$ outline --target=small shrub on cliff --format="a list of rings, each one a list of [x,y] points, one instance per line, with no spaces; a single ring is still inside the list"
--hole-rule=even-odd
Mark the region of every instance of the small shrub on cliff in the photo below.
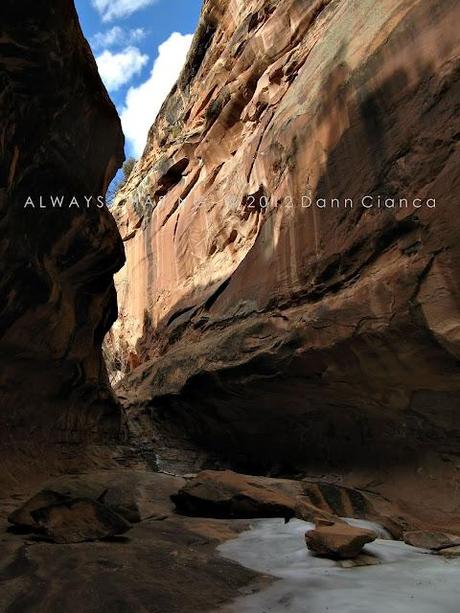
[[[115,198],[119,191],[127,182],[130,176],[137,161],[134,157],[129,157],[123,164],[122,168],[117,174],[108,189],[106,199],[108,206],[112,205]]]

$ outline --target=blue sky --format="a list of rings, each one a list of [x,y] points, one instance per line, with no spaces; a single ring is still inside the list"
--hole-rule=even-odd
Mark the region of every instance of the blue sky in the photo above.
[[[141,155],[149,129],[164,99],[176,80],[181,69],[199,18],[202,0],[75,0],[83,31],[94,52],[101,76],[120,114],[126,138],[126,155],[137,157]]]

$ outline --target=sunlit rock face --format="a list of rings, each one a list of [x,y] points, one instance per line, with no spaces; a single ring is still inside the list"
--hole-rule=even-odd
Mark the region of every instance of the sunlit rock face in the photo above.
[[[108,184],[123,160],[123,139],[119,120],[99,77],[94,59],[80,29],[73,1],[43,2],[3,0],[0,7],[0,113],[1,119],[0,166],[0,434],[2,447],[42,437],[63,441],[77,441],[90,432],[116,433],[120,428],[120,410],[107,383],[107,375],[101,354],[102,339],[118,313],[112,274],[122,266],[124,259],[123,245],[115,224],[107,209],[92,205],[86,209],[84,197],[104,195]],[[62,197],[64,206],[52,209],[50,197]],[[77,198],[78,205],[69,206],[71,198]]]
[[[456,0],[282,0],[208,1],[204,4],[201,20],[185,69],[150,132],[146,149],[117,201],[115,215],[127,251],[127,264],[116,278],[122,315],[111,337],[123,370],[132,370],[123,388],[133,392],[131,405],[151,408],[157,424],[182,430],[195,441],[247,466],[355,465],[404,464],[426,449],[448,454],[460,447],[460,217],[458,213],[460,116],[459,5]],[[395,199],[395,207],[377,206],[387,198]]]

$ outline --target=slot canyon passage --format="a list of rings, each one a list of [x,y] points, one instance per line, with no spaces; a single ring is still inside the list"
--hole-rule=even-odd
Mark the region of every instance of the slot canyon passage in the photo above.
[[[110,207],[24,207],[26,199],[54,193],[83,200],[87,194],[104,194],[124,160],[122,124],[102,82],[72,1],[3,0],[0,6],[0,268],[0,610],[8,612],[101,611],[175,613],[214,611],[457,612],[460,545],[460,158],[460,4],[452,0],[205,0],[186,64],[150,130],[146,148]],[[350,536],[372,542],[361,552],[349,553]]]

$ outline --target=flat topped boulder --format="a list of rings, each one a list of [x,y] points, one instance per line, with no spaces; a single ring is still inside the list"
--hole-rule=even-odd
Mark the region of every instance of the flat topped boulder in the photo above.
[[[176,505],[177,511],[184,514],[205,517],[228,518],[283,517],[286,521],[295,517],[311,522],[315,516],[333,518],[331,514],[323,511],[306,501],[303,495],[302,484],[294,480],[282,479],[277,479],[239,474],[229,470],[223,471],[215,471],[210,470],[201,472],[176,493],[170,497]]]
[[[32,512],[32,516],[37,524],[41,527],[49,538],[56,543],[78,543],[103,539],[123,534],[129,530],[131,526],[125,519],[104,505],[94,500],[82,498],[80,499],[73,499],[44,507]]]
[[[456,558],[460,557],[460,546],[452,546],[454,547],[443,548],[445,549],[438,550],[438,554],[442,555],[448,558]]]
[[[45,488],[28,500],[19,508],[14,511],[8,516],[8,520],[11,524],[24,529],[39,530],[40,528],[32,513],[40,509],[53,505],[59,504],[70,500],[70,497],[60,492]]]
[[[337,559],[346,559],[355,558],[359,555],[366,544],[374,541],[378,536],[375,532],[366,529],[354,527],[342,522],[332,522],[318,521],[314,530],[306,531],[305,538],[308,549],[317,555]]]
[[[178,490],[185,483],[184,479],[155,473],[129,470],[97,471],[79,475],[67,475],[49,480],[40,491],[9,516],[10,523],[25,528],[36,529],[37,525],[33,517],[33,512],[43,507],[74,499],[87,498],[101,503],[122,517],[130,523],[137,523],[149,518],[159,518],[170,514],[173,510],[173,505],[170,500],[170,495]]]
[[[174,509],[169,496],[185,483],[184,479],[153,473],[145,473],[141,471],[121,470],[119,471],[99,471],[78,475],[67,475],[49,480],[40,491],[9,515],[8,519],[11,524],[23,530],[47,535],[50,540],[60,543],[70,543],[97,540],[121,534],[127,531],[131,524],[150,519],[165,519]]]
[[[27,529],[32,532],[44,534],[52,541],[56,543],[75,543],[98,540],[122,534],[129,530],[131,526],[126,519],[99,501],[88,498],[73,498],[64,494],[50,490],[43,490],[28,501],[19,509],[9,516],[9,521],[16,526]]]
[[[433,551],[439,551],[444,549],[456,547],[460,546],[460,536],[443,532],[429,531],[409,531],[404,533],[403,538],[404,542],[409,545],[420,548],[429,549]]]

